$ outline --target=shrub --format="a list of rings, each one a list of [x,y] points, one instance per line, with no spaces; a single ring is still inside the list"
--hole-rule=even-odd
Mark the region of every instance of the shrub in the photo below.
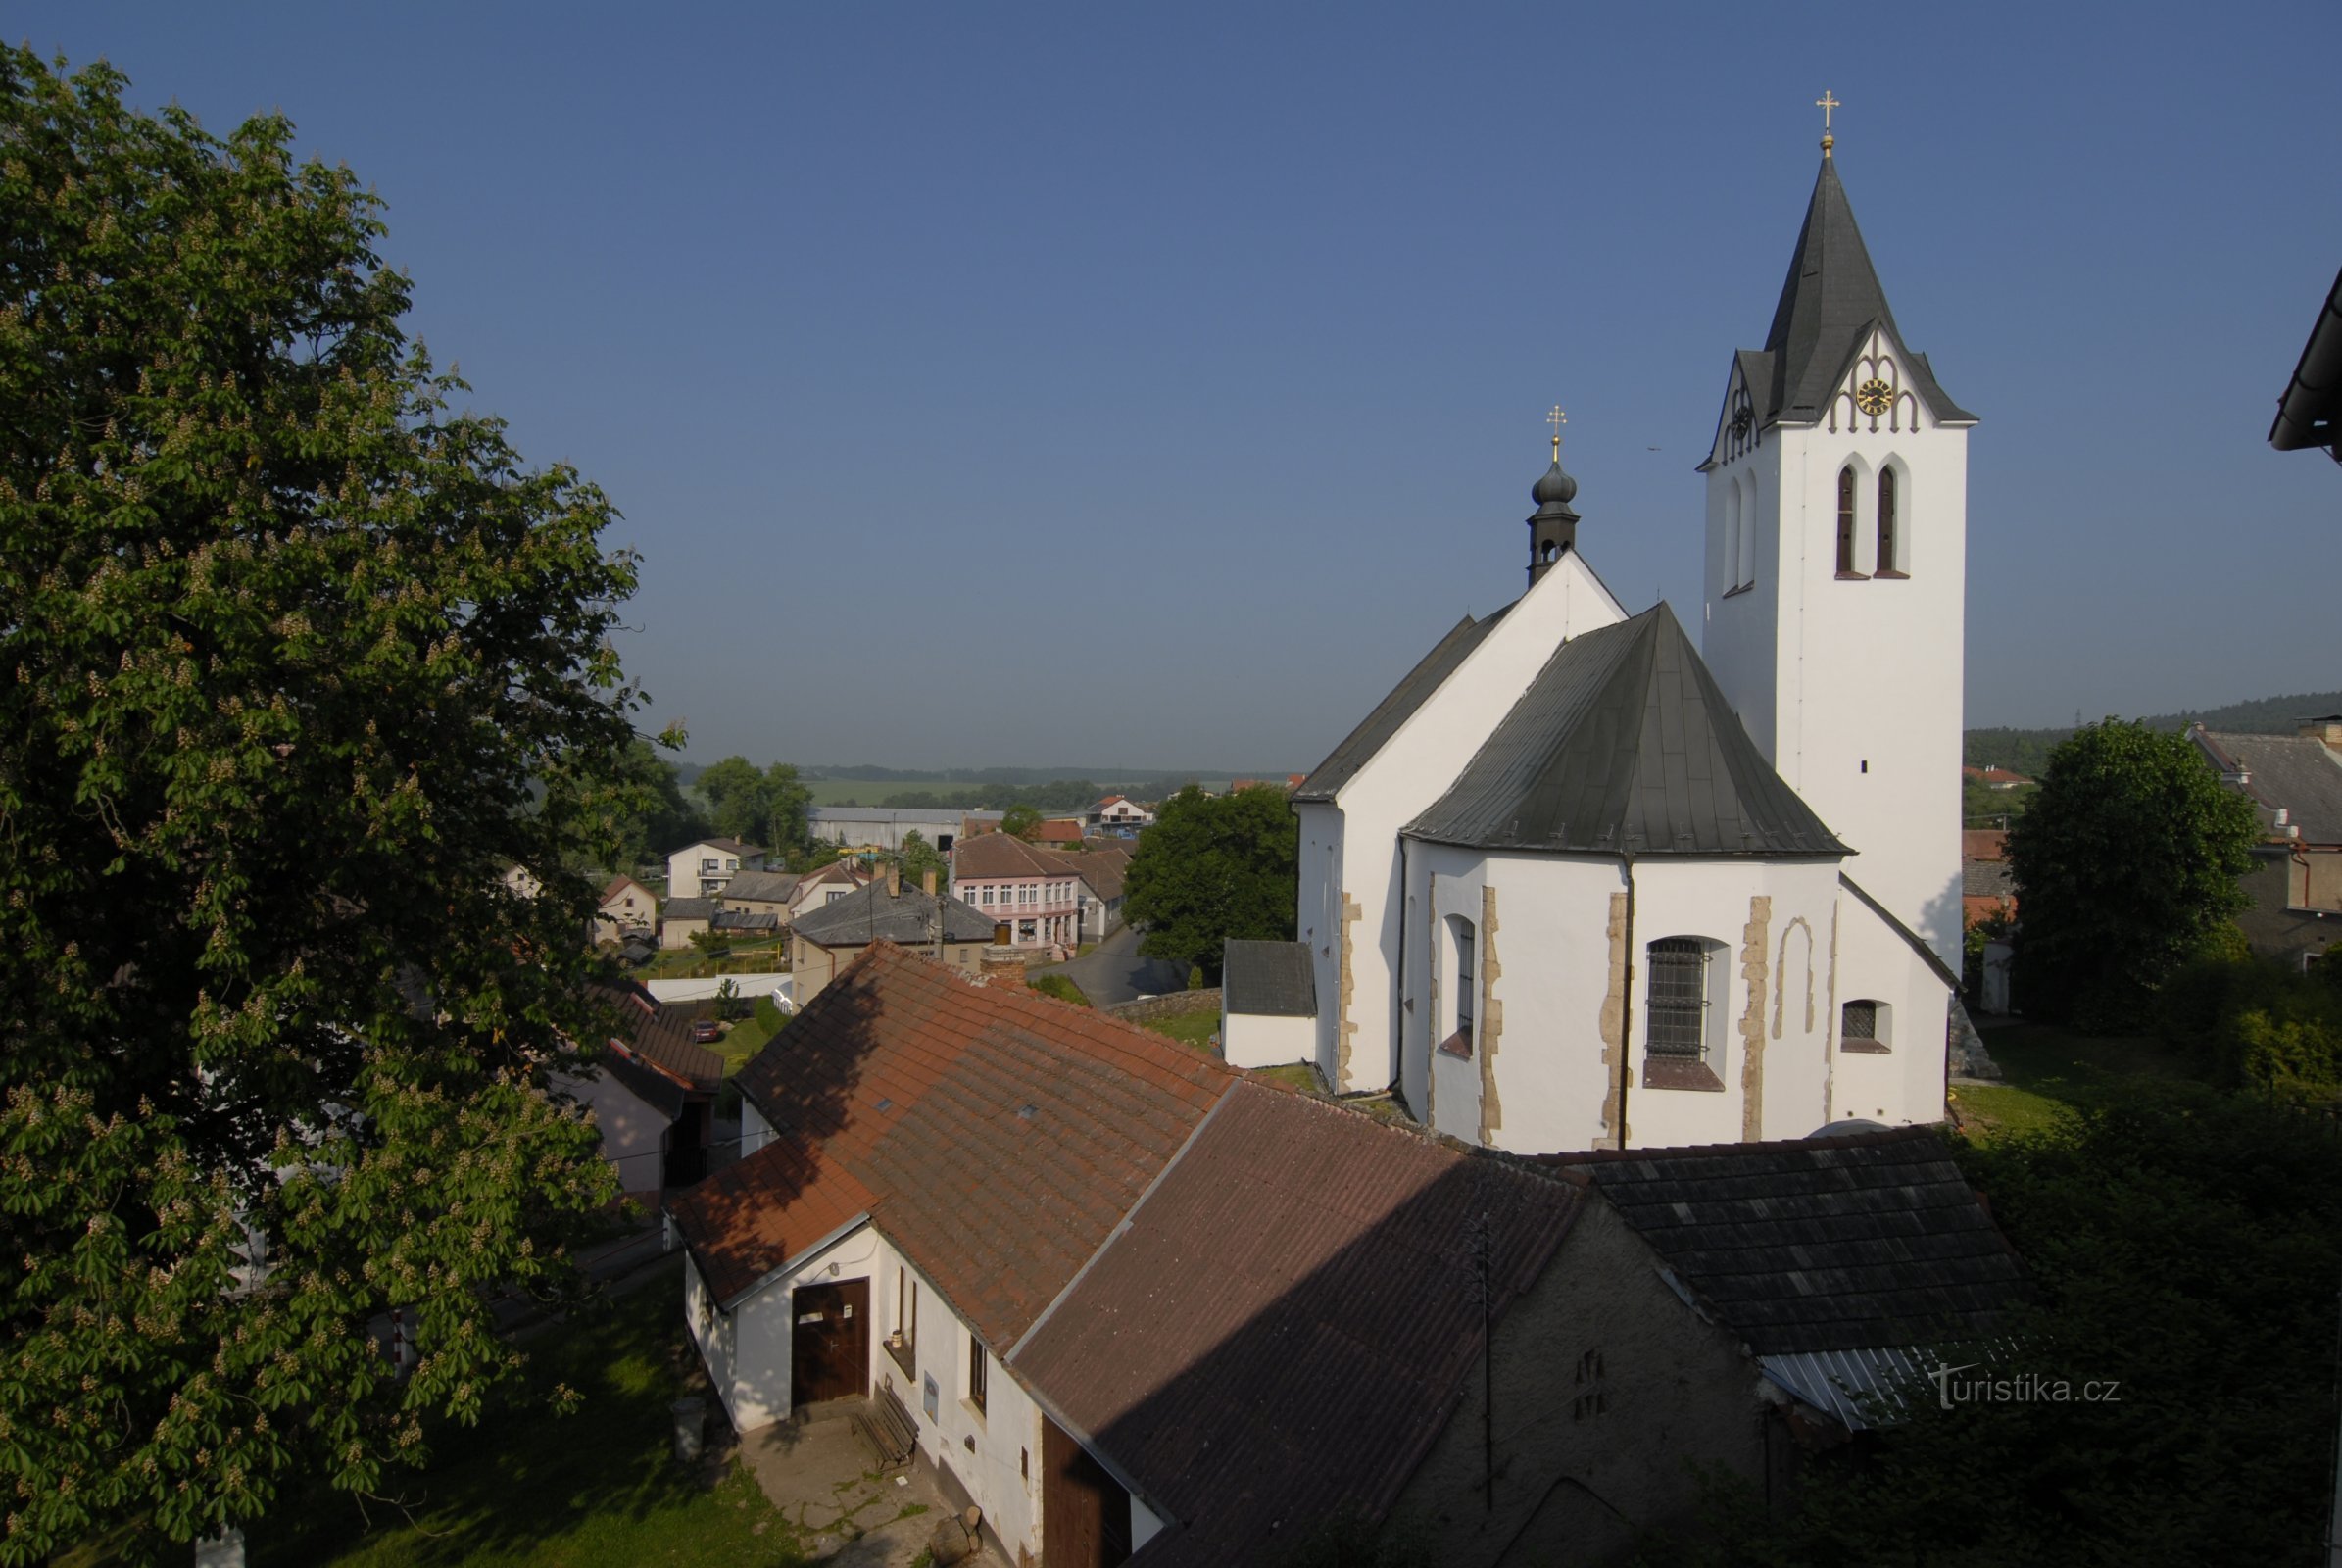
[[[1029,981],[1030,989],[1074,1004],[1087,1007],[1093,1005],[1088,998],[1070,978],[1060,974],[1049,974]]]
[[[784,1013],[770,994],[758,996],[754,1008],[755,1021],[765,1031],[767,1036],[778,1031],[788,1020],[788,1014]]]

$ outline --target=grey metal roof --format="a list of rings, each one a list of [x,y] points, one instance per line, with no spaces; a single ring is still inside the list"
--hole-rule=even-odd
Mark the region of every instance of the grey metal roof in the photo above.
[[[2305,843],[2342,844],[2342,760],[2317,737],[2213,732],[2199,729],[2191,732],[2224,773],[2243,772],[2244,782],[2237,786],[2254,799],[2264,831],[2273,836],[2294,837]],[[2284,826],[2278,826],[2274,816],[2280,808],[2287,814]],[[2287,834],[2286,828],[2298,828],[2298,834]]]
[[[795,934],[824,947],[858,947],[883,938],[912,948],[935,939],[933,923],[937,899],[914,887],[903,887],[898,895],[890,896],[883,881],[870,883],[805,914],[794,925]],[[995,921],[958,899],[945,896],[940,901],[944,906],[943,940],[953,942],[989,941],[995,933]]]
[[[2028,1290],[2022,1267],[1932,1128],[1913,1128],[1854,1137],[1562,1157],[1557,1163],[1580,1164],[1601,1194],[1652,1248],[1680,1285],[1700,1299],[1760,1356],[1911,1346],[1948,1337],[1998,1334]]]
[[[2279,401],[2279,410],[2268,438],[2275,449],[2285,451],[2322,446],[2342,462],[2342,425],[2336,418],[2342,412],[2342,274],[2338,274],[2300,356],[2295,371]]]
[[[801,880],[801,874],[771,870],[744,870],[732,876],[724,885],[721,897],[727,901],[786,903],[793,897]]]
[[[1858,228],[1831,158],[1824,158],[1764,349],[1766,380],[1750,379],[1759,424],[1782,420],[1800,424],[1818,419],[1874,323],[1883,328],[1897,350],[1908,388],[1925,401],[1937,420],[1973,422],[1976,417],[1956,405],[1936,382],[1927,360],[1905,346]],[[1743,372],[1757,368],[1743,350]]]
[[[710,917],[711,930],[734,932],[778,931],[781,922],[778,914],[770,911],[754,911],[718,908]]]
[[[667,901],[661,910],[662,919],[673,920],[710,919],[718,909],[716,900],[709,898],[675,898]]]
[[[1849,852],[1764,760],[1665,602],[1628,620],[1563,643],[1444,795],[1403,830],[1417,839],[1483,848],[1659,855],[1843,856]]]
[[[1428,653],[1312,772],[1291,798],[1296,802],[1331,802],[1342,786],[1352,779],[1469,655],[1510,609],[1509,605],[1480,621],[1467,614]]]
[[[1299,942],[1230,939],[1224,941],[1223,1003],[1229,1013],[1282,1016],[1315,1016],[1314,974],[1307,946]]]
[[[918,808],[836,806],[832,807],[814,806],[805,809],[810,824],[869,823],[919,826],[928,825],[955,828],[963,816],[974,814],[955,808]]]

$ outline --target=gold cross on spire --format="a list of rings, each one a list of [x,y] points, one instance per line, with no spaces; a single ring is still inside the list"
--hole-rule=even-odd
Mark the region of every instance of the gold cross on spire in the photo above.
[[[1546,417],[1553,430],[1552,439],[1553,460],[1557,465],[1561,438],[1560,434],[1561,428],[1567,422],[1566,415],[1560,406],[1556,403]]]
[[[1830,131],[1830,116],[1835,107],[1843,107],[1842,102],[1835,99],[1826,87],[1823,97],[1815,101],[1816,106],[1825,109],[1825,133],[1821,145],[1826,158],[1830,157],[1834,138]]]

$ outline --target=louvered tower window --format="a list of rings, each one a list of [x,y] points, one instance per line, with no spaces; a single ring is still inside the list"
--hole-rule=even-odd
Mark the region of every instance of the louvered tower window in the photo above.
[[[1899,552],[1896,474],[1892,468],[1884,468],[1879,472],[1878,488],[1877,536],[1877,570],[1881,573],[1899,570],[1901,566]]]
[[[1841,574],[1856,574],[1856,522],[1855,500],[1856,482],[1854,469],[1850,466],[1841,469],[1838,479],[1837,551],[1837,571]]]
[[[1667,938],[1651,943],[1649,949],[1648,1051],[1654,1055],[1697,1059],[1705,1054],[1708,950],[1702,942],[1692,938]]]

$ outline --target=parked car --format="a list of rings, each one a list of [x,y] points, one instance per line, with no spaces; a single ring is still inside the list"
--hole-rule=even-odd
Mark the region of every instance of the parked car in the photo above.
[[[712,1019],[701,1019],[694,1022],[691,1029],[691,1038],[694,1043],[703,1044],[711,1044],[721,1040],[723,1033],[720,1023]]]

